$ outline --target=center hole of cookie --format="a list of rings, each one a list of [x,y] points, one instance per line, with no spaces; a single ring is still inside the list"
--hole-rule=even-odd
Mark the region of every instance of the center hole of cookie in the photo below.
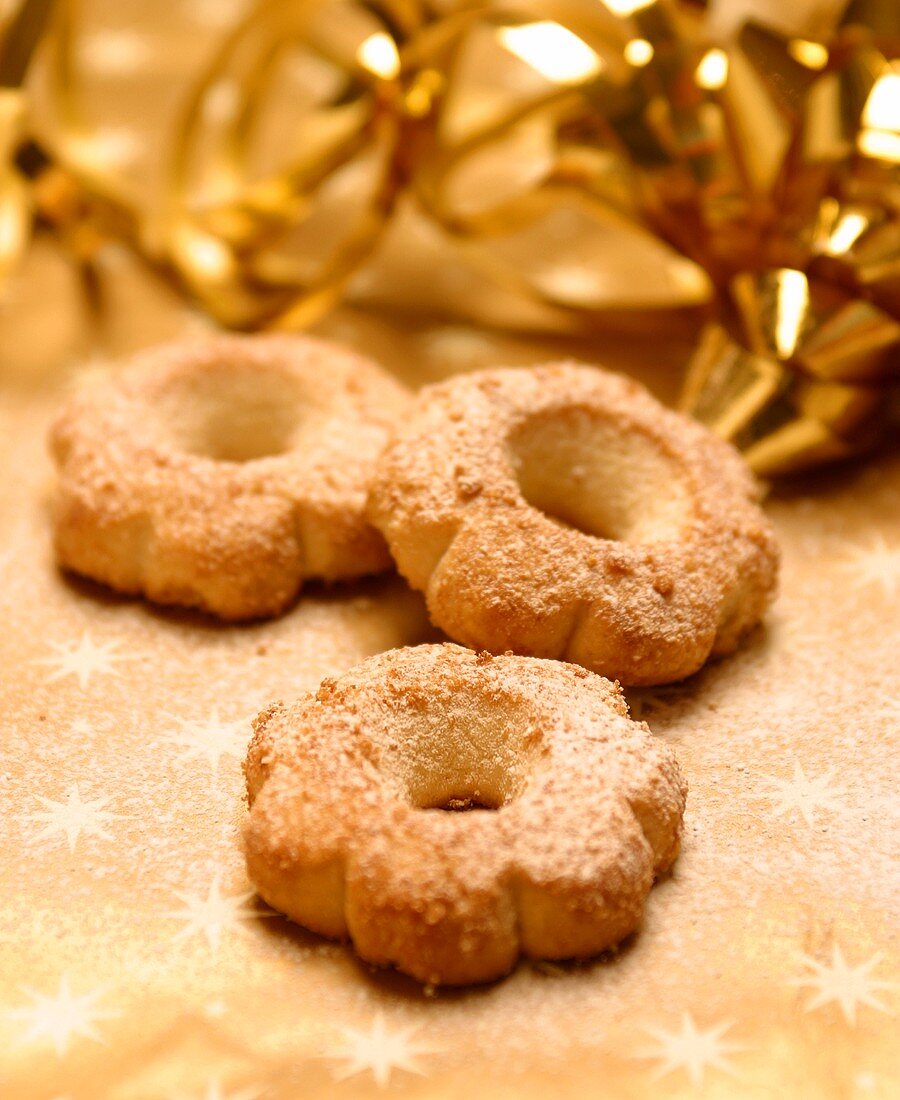
[[[242,463],[285,453],[290,449],[303,417],[307,402],[295,378],[280,370],[260,368],[258,364],[239,364],[218,363],[194,372],[190,377],[180,377],[157,397],[156,413],[162,429],[177,449],[219,461]]]
[[[391,698],[383,715],[388,746],[381,765],[396,778],[407,802],[418,809],[451,813],[495,811],[517,799],[525,790],[543,739],[532,718],[535,701],[495,683],[488,691],[474,672],[447,682],[439,675],[435,680],[424,678],[421,684],[404,683]]]
[[[490,811],[498,809],[500,803],[487,800],[480,796],[452,796],[445,799],[439,804],[432,806],[424,806],[419,808],[455,813],[466,812],[477,810]]]
[[[686,486],[673,459],[648,434],[587,409],[577,407],[558,409],[533,416],[518,426],[508,438],[508,451],[523,498],[557,524],[596,537],[614,541],[643,542],[677,538],[688,514],[689,502]]]

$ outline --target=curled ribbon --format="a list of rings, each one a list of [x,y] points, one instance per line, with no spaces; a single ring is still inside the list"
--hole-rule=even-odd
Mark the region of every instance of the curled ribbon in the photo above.
[[[511,260],[500,245],[568,203],[597,219],[613,219],[658,239],[697,270],[710,319],[687,371],[682,406],[739,445],[758,472],[777,475],[857,452],[870,444],[886,421],[886,395],[900,374],[900,13],[894,0],[850,0],[835,24],[792,37],[751,21],[726,40],[708,37],[703,4],[683,0],[492,0],[261,1],[229,36],[194,86],[174,134],[163,197],[155,210],[134,210],[105,171],[50,150],[47,159],[83,188],[80,202],[62,186],[39,188],[39,211],[71,235],[72,219],[91,224],[94,234],[124,237],[228,326],[249,329],[306,326],[336,301],[377,244],[402,196],[467,248],[498,282],[593,327],[615,311],[593,293],[541,277],[537,267]],[[75,6],[61,4],[51,39],[50,62],[64,129],[84,128],[72,65]],[[0,226],[11,184],[0,179]],[[603,255],[583,257],[584,266],[602,271]]]

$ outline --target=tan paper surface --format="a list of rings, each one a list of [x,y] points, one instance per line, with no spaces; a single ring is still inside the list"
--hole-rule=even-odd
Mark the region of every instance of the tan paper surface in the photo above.
[[[768,503],[784,549],[783,590],[768,623],[735,655],[680,686],[631,694],[636,712],[677,749],[690,784],[684,849],[672,875],[654,888],[643,931],[615,957],[567,967],[522,965],[508,979],[486,988],[428,996],[413,982],[359,966],[350,949],[304,933],[258,905],[244,874],[237,831],[243,812],[240,766],[252,715],[272,698],[289,698],[378,650],[430,637],[420,599],[392,577],[334,590],[311,589],[282,620],[231,628],[112,597],[97,587],[61,579],[51,563],[46,503],[51,474],[43,439],[52,410],[79,372],[107,369],[91,341],[112,353],[199,325],[172,297],[111,251],[108,326],[101,332],[88,326],[71,272],[46,245],[38,246],[0,314],[0,845],[0,1095],[18,1100],[138,1100],[175,1097],[240,1100],[391,1095],[414,1097],[896,1097],[896,864],[900,598],[900,456],[828,474]],[[671,398],[685,350],[658,337],[586,348],[339,314],[322,327],[420,381],[483,363],[535,361],[562,350],[629,368]]]

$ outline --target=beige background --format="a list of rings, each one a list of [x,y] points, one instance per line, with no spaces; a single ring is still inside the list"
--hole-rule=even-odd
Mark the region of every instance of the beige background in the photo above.
[[[73,273],[48,244],[39,242],[0,311],[0,614],[0,834],[0,1095],[17,1098],[263,1098],[400,1096],[685,1096],[886,1097],[896,1095],[897,863],[898,597],[900,593],[900,456],[888,452],[849,469],[823,474],[768,501],[784,550],[782,593],[768,622],[737,655],[670,689],[630,693],[635,711],[676,748],[690,783],[684,850],[672,874],[651,893],[645,929],[616,957],[568,967],[522,965],[510,978],[487,988],[429,996],[411,981],[360,967],[349,949],[304,934],[256,904],[243,870],[236,829],[244,811],[239,766],[253,714],[272,697],[289,698],[373,652],[429,636],[420,599],[391,577],[331,591],[312,588],[282,620],[248,627],[224,627],[112,597],[94,586],[66,581],[54,571],[48,545],[46,426],[63,393],[89,373],[110,369],[108,356],[177,332],[202,335],[204,324],[114,247],[102,257],[107,321],[89,325]],[[629,369],[671,398],[687,346],[656,335],[579,346],[340,312],[320,328],[367,350],[414,383],[491,362],[526,362],[570,352]]]

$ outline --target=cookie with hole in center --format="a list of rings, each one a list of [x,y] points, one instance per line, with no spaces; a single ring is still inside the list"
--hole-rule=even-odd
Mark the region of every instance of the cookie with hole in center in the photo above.
[[[681,679],[698,670],[710,655],[729,654],[763,614],[774,594],[779,556],[771,525],[758,505],[758,486],[737,451],[699,424],[664,407],[636,382],[598,368],[562,362],[538,367],[480,371],[424,388],[379,463],[370,492],[369,516],[385,537],[401,573],[425,595],[431,620],[453,639],[474,648],[567,660],[628,684],[653,684]]]
[[[59,472],[54,512],[55,554],[61,566],[129,594],[142,594],[154,602],[199,608],[229,621],[274,615],[285,609],[308,578],[335,581],[383,571],[392,564],[384,540],[364,516],[371,467],[409,404],[406,390],[374,363],[337,345],[304,336],[219,336],[208,339],[160,346],[141,353],[110,378],[71,398],[53,426],[50,445]]]
[[[307,928],[329,937],[351,939],[358,954],[371,963],[394,966],[424,982],[454,984],[489,981],[510,971],[520,954],[537,959],[583,958],[612,947],[638,927],[654,877],[669,867],[678,853],[686,790],[674,753],[645,726],[630,719],[619,686],[574,665],[516,656],[495,657],[448,644],[402,648],[375,656],[291,705],[275,704],[259,715],[245,765],[250,812],[243,832],[249,876],[266,902]]]

